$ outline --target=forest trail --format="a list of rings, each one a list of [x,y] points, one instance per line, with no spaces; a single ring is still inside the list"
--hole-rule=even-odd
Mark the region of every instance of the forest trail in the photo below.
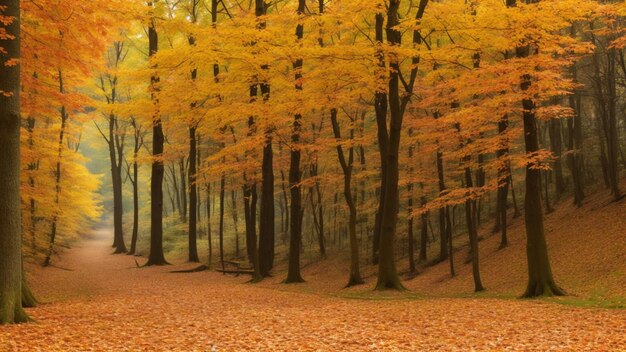
[[[110,254],[110,230],[99,230],[56,260],[56,267],[30,269],[32,286],[44,303],[28,312],[38,322],[31,324],[0,327],[0,351],[192,351],[291,350],[354,351],[507,350],[621,351],[626,349],[626,312],[622,310],[587,309],[537,301],[487,299],[413,298],[391,299],[351,299],[282,290],[283,285],[258,287],[245,282],[246,278],[234,278],[210,272],[172,275],[171,270],[190,267],[189,264],[163,267],[137,268],[134,257]],[[140,264],[146,259],[136,258]]]

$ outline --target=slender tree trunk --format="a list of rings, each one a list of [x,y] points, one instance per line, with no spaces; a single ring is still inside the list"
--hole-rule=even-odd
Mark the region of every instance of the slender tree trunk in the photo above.
[[[350,251],[351,257],[350,272],[347,287],[363,284],[364,282],[360,274],[359,261],[359,251],[356,233],[357,209],[352,192],[351,185],[354,157],[354,147],[350,146],[348,153],[348,160],[346,161],[342,145],[337,143],[337,150],[339,161],[343,171],[344,177],[344,196],[349,209],[349,225]],[[339,142],[341,139],[340,127],[337,120],[337,109],[331,109],[331,119],[334,136]],[[350,138],[352,141],[354,134],[352,129]]]
[[[0,90],[6,94],[0,94],[0,195],[0,257],[0,324],[25,322],[29,320],[22,307],[22,262],[21,243],[22,239],[21,226],[20,173],[20,65],[4,65],[0,66]],[[20,2],[16,0],[7,0],[2,2],[5,7],[2,15],[12,17],[12,22],[5,25],[7,34],[13,36],[13,40],[3,40],[2,46],[4,50],[0,52],[0,62],[6,62],[11,59],[16,59],[20,57]]]
[[[238,258],[240,255],[240,244],[238,228],[238,216],[237,212],[236,193],[235,188],[231,189],[231,210],[232,214],[234,231],[235,235],[235,256]]]
[[[224,216],[225,194],[225,176],[223,173],[220,179],[220,186],[219,203],[220,207],[219,214],[219,231],[218,229],[219,245],[220,261],[222,270],[225,270],[224,245]]]
[[[208,254],[208,266],[211,267],[213,262],[212,257],[213,252],[212,243],[212,238],[211,215],[211,206],[212,202],[211,193],[211,182],[209,181],[206,185],[206,193],[207,199],[206,203],[207,227],[207,232]]]
[[[55,176],[55,197],[54,201],[55,207],[54,214],[52,218],[51,229],[47,252],[43,264],[44,267],[49,266],[51,262],[51,258],[53,254],[56,239],[58,222],[58,216],[61,188],[62,168],[61,161],[62,163],[64,138],[67,121],[69,116],[64,105],[63,105],[60,112],[61,118],[61,124],[59,134],[56,165]],[[61,94],[65,94],[64,84],[62,71],[59,68],[58,72],[59,76],[59,91]]]
[[[265,132],[265,143],[263,148],[262,171],[262,181],[259,237],[259,256],[260,274],[264,277],[269,276],[274,264],[275,240],[275,224],[274,175],[272,137],[272,130],[268,128]],[[255,0],[255,13],[257,17],[264,16],[267,12],[267,6],[264,0]],[[263,81],[259,84],[264,103],[270,99],[270,85],[268,81]],[[263,22],[258,24],[258,29],[261,30],[267,25]],[[262,65],[261,69],[265,71],[269,69],[269,65]]]
[[[36,210],[36,200],[32,196],[29,200],[29,204],[30,226],[29,230],[30,238],[31,256],[35,257],[37,253],[37,249],[36,232],[37,227]],[[28,129],[29,139],[28,143],[30,151],[33,152],[34,148],[34,130],[36,122],[34,118],[29,117],[27,123]],[[38,168],[38,160],[28,165],[29,176],[28,177],[28,183],[31,189],[35,189],[35,182],[34,173]]]
[[[159,101],[157,96],[159,79],[154,73],[151,77],[151,98],[154,110],[153,121],[153,130],[152,153],[153,157],[151,175],[151,224],[150,251],[148,261],[145,266],[156,265],[163,265],[168,264],[164,257],[163,248],[163,188],[164,166],[162,156],[164,149],[164,137],[159,109]],[[155,19],[153,18],[148,29],[149,47],[149,54],[152,58],[158,51],[158,35],[155,26]],[[153,6],[152,1],[149,6]]]
[[[389,139],[387,127],[388,99],[386,91],[377,91],[375,94],[375,109],[377,125],[377,134],[381,168],[381,177],[379,191],[379,202],[375,218],[372,252],[372,264],[378,264],[382,218],[382,214],[384,207],[387,173],[386,159]],[[382,48],[384,37],[384,17],[383,13],[377,13],[375,20],[376,43],[379,48]],[[385,56],[384,50],[380,49],[376,53],[376,59],[379,70],[381,70],[381,76],[377,77],[382,81],[387,77],[382,73],[386,69]]]
[[[493,232],[501,231],[501,239],[499,248],[502,249],[508,246],[507,225],[508,195],[510,179],[509,169],[510,170],[508,157],[509,151],[509,143],[507,135],[509,122],[507,114],[498,122],[498,127],[500,138],[500,146],[496,153],[496,157],[500,160],[500,165],[498,168],[498,181],[500,185],[497,192],[497,199],[496,214],[497,222]]]
[[[439,262],[442,262],[448,259],[449,253],[449,245],[450,247],[449,238],[447,224],[449,221],[449,209],[447,205],[439,209],[439,233],[440,245]],[[437,170],[439,189],[440,194],[443,194],[447,189],[445,183],[445,179],[443,163],[443,155],[441,151],[437,151],[436,156]]]
[[[260,217],[259,248],[259,262],[261,275],[265,277],[269,276],[273,267],[274,259],[275,233],[275,216],[274,193],[274,183],[273,160],[272,139],[270,133],[266,133],[265,137],[266,141],[263,150],[262,175],[262,187]]]
[[[302,240],[302,213],[301,176],[300,166],[301,152],[299,144],[300,143],[301,123],[302,117],[301,113],[295,113],[294,118],[291,140],[292,144],[290,154],[290,160],[289,181],[291,201],[290,214],[291,221],[288,271],[285,283],[295,283],[304,282],[300,272],[300,255]],[[296,91],[302,91],[302,76],[303,58],[297,58],[293,64],[293,68],[295,72],[295,87]],[[304,27],[302,23],[298,23],[296,30],[296,36],[299,44],[302,41],[304,33]],[[299,17],[304,15],[306,7],[306,0],[298,0],[298,5],[297,13]]]
[[[428,234],[428,230],[429,212],[425,212],[421,214],[421,220],[420,247],[419,262],[427,262]],[[423,207],[426,203],[426,198],[422,197],[421,204]],[[423,183],[421,188],[423,191]]]
[[[408,217],[408,245],[409,273],[416,273],[415,258],[414,220],[412,213],[414,209],[413,187],[413,183],[409,182],[407,186],[408,200],[408,205],[407,209]],[[414,147],[411,145],[408,150],[409,162],[411,165],[414,151]],[[409,128],[409,136],[412,136],[413,130]],[[413,173],[413,168],[409,166],[409,173]],[[410,178],[413,175],[409,175]]]
[[[188,189],[186,180],[187,176],[185,170],[185,157],[182,157],[179,163],[180,181],[181,185],[180,189],[181,205],[180,211],[181,217],[183,223],[187,223],[187,216],[188,206],[187,195]]]
[[[142,136],[136,121],[134,118],[131,122],[134,129],[134,143],[132,168],[133,168],[132,176],[130,177],[133,189],[133,223],[131,243],[131,247],[128,254],[133,256],[136,252],[136,249],[138,237],[139,221],[139,201],[138,188],[139,178],[138,180],[139,169],[137,160],[139,151],[143,142]]]
[[[117,137],[115,134],[117,122],[115,114],[110,114],[109,119],[109,146],[113,191],[114,234],[115,254],[126,253],[127,251],[125,244],[123,233],[123,216],[122,169],[121,160],[117,159],[118,152],[116,142]]]
[[[190,143],[189,146],[189,170],[188,174],[189,180],[189,214],[188,218],[189,220],[188,238],[189,242],[188,251],[188,260],[191,262],[200,262],[197,251],[197,207],[198,203],[197,198],[197,172],[196,167],[197,149],[196,128],[192,126],[189,130]]]

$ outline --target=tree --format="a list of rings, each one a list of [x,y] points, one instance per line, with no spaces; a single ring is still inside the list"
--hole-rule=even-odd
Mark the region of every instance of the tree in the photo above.
[[[341,142],[341,132],[339,124],[337,120],[337,109],[331,109],[331,120],[334,137],[338,140],[337,149],[337,153],[344,176],[344,197],[349,209],[349,223],[348,227],[350,242],[350,253],[351,257],[350,266],[350,272],[347,287],[363,284],[364,282],[360,274],[359,261],[359,251],[356,230],[357,212],[355,200],[352,194],[352,187],[351,185],[354,159],[354,146],[350,145],[348,151],[348,159],[346,160],[345,154]],[[350,129],[350,140],[354,140],[354,130]]]
[[[109,149],[109,156],[111,167],[111,176],[113,191],[114,242],[115,254],[123,253],[127,253],[123,232],[123,199],[122,190],[123,184],[122,171],[122,167],[124,159],[124,144],[125,136],[120,129],[120,125],[118,117],[112,110],[108,114],[108,136],[101,131],[99,126],[96,125],[107,144]],[[112,106],[118,102],[118,78],[116,73],[109,72],[105,75],[100,75],[100,86],[103,94],[108,104]],[[123,42],[118,41],[113,44],[113,48],[108,52],[108,65],[110,70],[117,70],[120,64],[124,59],[127,53]]]
[[[152,135],[153,139],[152,144],[152,172],[150,192],[151,196],[151,223],[150,246],[150,252],[147,265],[163,265],[168,264],[164,257],[163,248],[163,189],[164,163],[162,159],[164,144],[164,138],[162,122],[160,117],[158,91],[159,77],[153,72],[150,81],[150,91],[153,104],[153,119],[152,123],[153,127]],[[152,57],[158,52],[158,33],[156,29],[155,18],[152,17],[148,28],[149,48],[149,56]],[[149,1],[148,6],[153,7],[157,0],[154,3]]]
[[[541,200],[541,169],[529,162],[526,167],[526,188],[524,210],[527,241],[528,283],[524,297],[532,297],[544,295],[565,295],[564,291],[556,285],[552,273],[545,236],[544,223]],[[535,111],[536,105],[533,99],[527,97],[522,100],[523,112],[522,111],[525,148],[528,157],[539,152],[539,137]],[[530,43],[522,43],[515,49],[516,57],[521,59],[529,57],[537,49],[532,47]],[[532,84],[532,77],[530,73],[524,73],[520,85],[521,91],[528,91]],[[507,0],[507,6],[516,7],[516,0]],[[535,0],[527,0],[527,3],[535,3]]]
[[[289,179],[291,201],[290,213],[291,223],[290,234],[289,257],[288,274],[285,283],[294,283],[305,282],[300,273],[300,255],[302,236],[302,194],[300,182],[302,177],[300,167],[301,152],[300,139],[302,124],[302,115],[299,111],[294,116],[291,140]],[[295,73],[295,88],[296,92],[301,92],[303,88],[302,79],[303,58],[296,58],[293,64],[293,68]],[[296,30],[296,36],[299,44],[302,40],[304,35],[304,24],[298,23]],[[306,5],[306,0],[298,0],[298,6],[297,13],[299,17],[304,16]]]
[[[20,2],[15,0],[3,1],[0,7],[0,21],[5,24],[5,28],[0,31],[0,40],[3,48],[0,52],[0,193],[4,196],[0,197],[0,324],[27,322],[29,319],[22,307],[22,264],[21,241],[20,168],[20,67],[17,60],[20,56]]]

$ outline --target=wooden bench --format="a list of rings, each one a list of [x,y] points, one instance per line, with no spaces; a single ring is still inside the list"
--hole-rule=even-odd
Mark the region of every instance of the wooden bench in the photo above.
[[[229,274],[233,274],[237,277],[243,274],[248,275],[254,275],[254,267],[250,266],[247,261],[223,261],[220,269],[215,270],[224,274],[224,275]]]

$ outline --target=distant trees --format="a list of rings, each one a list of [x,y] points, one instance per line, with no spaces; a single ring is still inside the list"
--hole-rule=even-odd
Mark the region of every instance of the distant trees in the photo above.
[[[87,172],[80,154],[83,125],[95,116],[92,105],[108,120],[102,131],[110,159],[116,253],[126,251],[122,207],[130,208],[131,186],[133,210],[130,254],[143,253],[142,226],[150,216],[150,252],[147,265],[166,265],[164,248],[179,240],[189,261],[198,262],[206,246],[211,264],[214,245],[219,246],[220,267],[231,260],[252,265],[255,282],[272,274],[276,260],[288,260],[287,282],[302,282],[301,266],[326,255],[350,257],[348,285],[362,283],[361,270],[366,261],[378,265],[377,289],[402,289],[400,258],[407,258],[410,275],[416,275],[422,267],[445,261],[453,277],[471,262],[476,292],[482,290],[479,244],[488,220],[499,235],[501,250],[510,250],[507,230],[512,216],[519,216],[516,194],[525,191],[524,212],[528,235],[528,263],[530,270],[528,296],[561,293],[550,271],[542,208],[573,194],[576,206],[583,206],[586,189],[603,180],[615,200],[619,200],[623,160],[624,49],[622,4],[561,1],[444,0],[432,2],[342,0],[318,1],[317,11],[303,0],[278,2],[153,1],[124,9],[138,21],[125,27],[119,37],[99,36],[99,27],[118,33],[113,16],[102,16],[83,36],[81,22],[89,22],[108,2],[80,3],[84,11],[73,13],[71,4],[57,3],[50,9],[26,2],[24,28],[33,40],[24,41],[22,109],[25,121],[22,191],[23,227],[28,230],[29,256],[54,258],[57,236],[65,238],[87,227],[99,215],[96,177]],[[107,43],[113,42],[108,67],[95,66]],[[139,200],[150,181],[150,208]],[[466,262],[458,261],[461,246],[468,254]],[[94,70],[103,72],[95,82],[88,83]],[[150,180],[141,173],[150,164]],[[50,20],[47,12],[64,14]],[[207,234],[207,244],[198,240]]]

